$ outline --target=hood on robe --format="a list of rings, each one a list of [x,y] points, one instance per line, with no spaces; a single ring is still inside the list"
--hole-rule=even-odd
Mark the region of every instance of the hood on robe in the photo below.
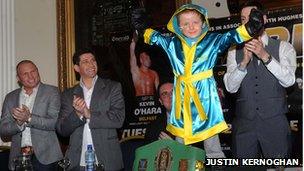
[[[200,6],[192,4],[186,4],[182,6],[173,14],[173,15],[169,21],[167,25],[168,30],[176,34],[182,41],[187,42],[185,39],[185,37],[182,33],[180,28],[178,24],[178,20],[177,15],[181,12],[186,10],[188,9],[192,10],[191,9],[195,10],[200,13],[200,14],[204,16],[205,21],[203,23],[202,27],[202,31],[201,35],[197,38],[198,41],[202,39],[208,31],[209,29],[209,24],[207,12],[207,9],[204,8]]]

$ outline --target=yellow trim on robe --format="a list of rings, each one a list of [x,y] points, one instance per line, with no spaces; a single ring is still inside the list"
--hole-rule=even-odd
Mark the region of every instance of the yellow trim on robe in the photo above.
[[[152,33],[153,35],[154,30],[150,28],[149,28],[145,30],[144,33],[144,41],[146,44],[150,44],[150,40]]]
[[[188,56],[185,56],[185,64],[184,75],[178,75],[176,81],[176,92],[175,90],[176,104],[177,104],[175,112],[176,119],[181,119],[181,115],[182,107],[183,105],[183,109],[184,131],[184,138],[191,137],[192,135],[192,127],[191,104],[190,99],[192,98],[195,105],[199,114],[200,119],[203,121],[207,119],[207,116],[202,105],[202,103],[199,97],[198,93],[196,89],[193,85],[192,83],[201,80],[208,78],[212,76],[213,76],[213,71],[209,70],[195,74],[192,74],[191,71],[193,60],[195,56],[196,49],[196,45],[189,47],[186,43],[182,42],[183,49],[186,55]],[[181,94],[181,84],[184,83],[184,94],[183,104],[182,106]]]
[[[198,142],[199,142],[203,139],[207,139],[214,135],[219,133],[227,129],[228,129],[228,127],[225,121],[223,121],[202,132],[198,133],[194,135],[188,136],[184,136],[184,129],[177,127],[174,126],[170,124],[167,125],[166,129],[172,133],[173,135],[184,138],[184,141],[185,145],[192,144]]]
[[[205,79],[210,77],[213,76],[213,70],[206,70],[208,71],[201,72],[197,74],[186,76],[182,76],[184,75],[177,76],[176,88],[175,95],[177,103],[176,109],[175,113],[176,119],[180,119],[181,115],[181,87],[182,81],[185,85],[185,91],[187,91],[187,97],[185,93],[184,97],[184,103],[188,103],[189,102],[185,102],[186,101],[190,101],[191,96],[199,113],[199,115],[201,120],[205,120],[208,118],[207,117],[202,106],[202,104],[199,98],[199,96],[196,90],[192,85],[192,83],[197,81]],[[187,114],[190,109],[188,109],[186,113],[186,111],[184,111],[184,115],[186,115]],[[189,103],[189,107],[190,107],[190,103]],[[190,93],[190,97],[189,95]]]
[[[244,41],[250,40],[252,38],[248,33],[246,27],[245,29],[245,25],[242,25],[240,26],[236,29],[240,36]]]

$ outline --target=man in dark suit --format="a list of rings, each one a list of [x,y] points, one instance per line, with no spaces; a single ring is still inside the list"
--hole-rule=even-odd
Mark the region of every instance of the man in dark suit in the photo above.
[[[76,51],[73,57],[74,70],[80,74],[80,83],[72,88],[65,90],[62,95],[60,115],[56,125],[56,128],[59,134],[65,137],[70,137],[69,146],[66,153],[66,157],[70,159],[71,163],[70,167],[67,169],[76,170],[84,170],[85,166],[85,152],[87,148],[87,145],[92,145],[96,155],[95,160],[97,165],[104,168],[107,171],[121,170],[123,167],[122,155],[116,129],[122,126],[125,116],[125,110],[124,99],[122,94],[121,85],[117,82],[107,79],[103,79],[97,76],[97,65],[94,52],[88,49]]]
[[[27,60],[23,60],[16,66],[17,78],[22,87],[15,90],[6,95],[3,105],[0,123],[0,131],[1,137],[5,137],[11,139],[12,142],[10,151],[9,164],[9,170],[15,170],[15,166],[14,159],[22,155],[32,155],[31,160],[33,166],[33,170],[47,170],[51,171],[56,170],[57,164],[56,162],[62,158],[62,154],[55,130],[55,125],[60,107],[60,95],[58,89],[55,87],[41,83],[38,69],[32,61]]]

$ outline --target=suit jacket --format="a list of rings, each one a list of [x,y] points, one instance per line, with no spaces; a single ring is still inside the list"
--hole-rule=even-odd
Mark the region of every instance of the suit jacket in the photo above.
[[[90,107],[91,115],[89,126],[91,130],[92,138],[98,162],[103,164],[106,170],[118,170],[123,168],[123,164],[122,155],[116,129],[121,127],[124,121],[125,115],[125,106],[120,84],[111,80],[98,78],[94,86]],[[80,119],[76,114],[72,105],[73,101],[73,95],[83,97],[83,89],[79,84],[63,92],[61,99],[61,106],[60,115],[56,125],[56,128],[59,134],[65,137],[70,137],[70,140],[68,148],[66,152],[66,157],[70,159],[71,163],[69,169],[76,170],[79,168],[81,155],[83,132],[85,121]]]
[[[36,156],[40,163],[45,164],[49,164],[57,161],[62,158],[62,154],[55,130],[55,126],[60,108],[60,95],[58,90],[56,87],[40,83],[37,93],[32,111],[32,115],[30,123],[28,125],[31,129],[31,137],[33,149]],[[0,123],[0,133],[1,137],[9,137],[12,142],[10,151],[9,164],[9,169],[14,170],[14,165],[13,161],[17,156],[21,155],[21,144],[22,130],[17,125],[17,124],[12,116],[11,109],[19,106],[19,99],[21,88],[20,88],[13,91],[6,95],[3,105],[1,118]]]
[[[173,139],[175,139],[175,136],[171,134],[171,133],[166,130],[167,122],[167,114],[165,113],[161,113],[163,114],[158,115],[156,119],[147,126],[145,136],[145,144],[148,144],[153,142],[159,140],[159,136],[162,131],[168,134]]]

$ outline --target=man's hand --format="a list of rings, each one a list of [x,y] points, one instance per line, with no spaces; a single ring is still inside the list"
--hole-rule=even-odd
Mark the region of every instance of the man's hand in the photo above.
[[[90,110],[88,108],[84,99],[80,97],[77,97],[75,94],[73,98],[73,106],[76,112],[77,116],[81,118],[81,117],[85,117],[85,118],[89,119],[91,114]]]
[[[12,111],[12,115],[15,120],[16,118],[16,121],[18,125],[22,125],[24,123],[28,121],[31,116],[31,115],[30,111],[27,106],[23,105],[22,106],[22,107],[13,108]]]
[[[252,52],[247,49],[246,46],[243,48],[243,55],[244,53],[243,57],[244,55],[242,62],[240,64],[242,68],[246,68],[247,65],[250,61],[252,57]]]
[[[159,140],[164,139],[172,139],[168,134],[162,131],[159,135]]]
[[[79,117],[83,116],[84,110],[85,106],[86,108],[86,104],[84,100],[85,99],[80,98],[82,97],[76,97],[78,96],[74,95],[73,100],[73,106],[75,110],[78,117]]]
[[[262,12],[254,8],[251,11],[249,16],[249,20],[245,25],[247,31],[251,37],[254,37],[260,33],[264,25],[264,21],[263,14]]]
[[[133,42],[135,42],[135,45],[138,41],[138,37],[139,39],[138,34],[138,32],[135,30],[133,33],[132,43]]]
[[[130,53],[132,51],[134,54],[136,43],[133,37],[130,44]]]
[[[270,56],[266,50],[265,49],[262,42],[261,38],[259,36],[259,39],[253,39],[245,44],[245,48],[252,52],[253,53],[260,59],[264,62],[268,61],[269,56]]]

